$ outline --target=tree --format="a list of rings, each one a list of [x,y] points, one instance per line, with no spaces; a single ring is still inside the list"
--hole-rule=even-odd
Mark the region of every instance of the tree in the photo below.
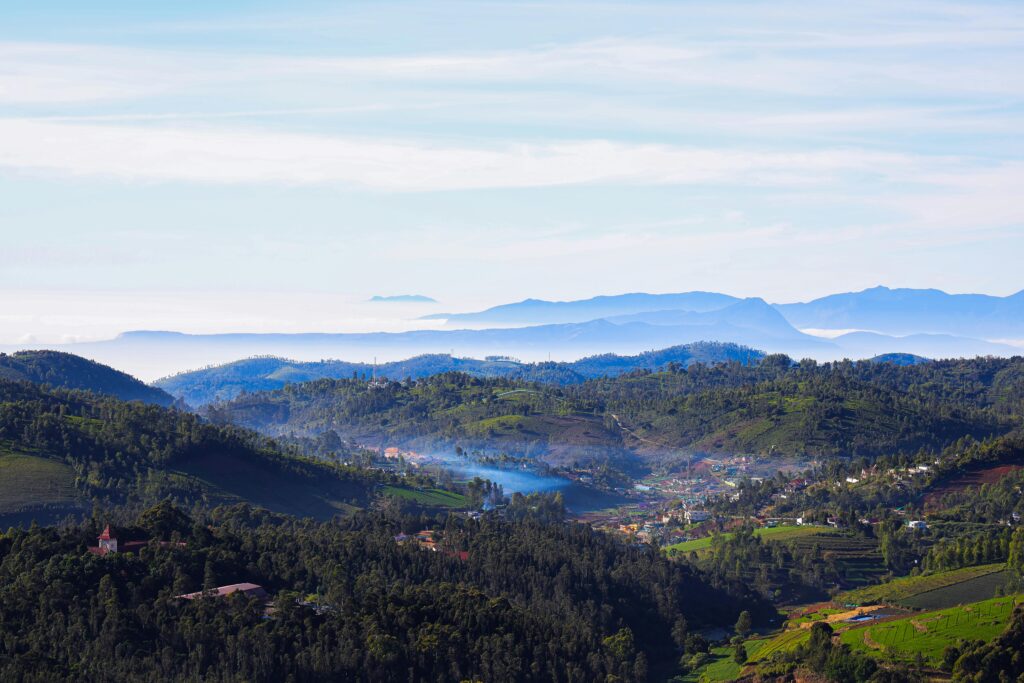
[[[744,609],[740,614],[735,626],[735,630],[737,634],[745,638],[752,631],[752,618],[750,612]]]
[[[741,643],[736,645],[733,655],[733,659],[737,664],[742,665],[746,663],[747,659],[747,651],[744,644]]]
[[[688,625],[684,617],[680,617],[674,622],[671,633],[674,642],[681,648],[685,648],[688,634]]]
[[[633,657],[635,651],[633,631],[628,627],[624,627],[614,634],[603,639],[603,644],[613,658],[620,662],[627,661]]]

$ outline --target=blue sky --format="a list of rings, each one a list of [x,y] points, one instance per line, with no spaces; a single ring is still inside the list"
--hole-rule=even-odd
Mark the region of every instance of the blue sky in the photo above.
[[[455,311],[527,297],[574,298],[604,293],[706,289],[787,301],[884,284],[1006,294],[1021,290],[1020,259],[1024,252],[1024,101],[1024,7],[1020,3],[418,2],[7,2],[0,11],[0,340],[100,337],[144,326],[196,331],[398,329],[397,319],[421,311],[364,306],[372,294],[423,293]]]

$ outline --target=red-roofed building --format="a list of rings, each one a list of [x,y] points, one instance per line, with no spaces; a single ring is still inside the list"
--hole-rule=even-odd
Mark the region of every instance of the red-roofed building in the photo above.
[[[105,554],[109,552],[118,552],[118,538],[112,531],[110,525],[108,524],[98,538],[98,549],[102,552],[99,554]]]
[[[237,593],[241,593],[248,598],[253,598],[265,601],[269,599],[269,595],[264,588],[256,584],[248,583],[238,583],[219,587],[209,591],[202,591],[175,596],[180,599],[191,600],[206,597],[223,597]]]
[[[108,524],[98,538],[98,546],[86,548],[90,553],[101,556],[105,556],[112,553],[133,553],[150,544],[150,540],[142,540],[122,541],[115,531]],[[187,543],[181,542],[174,543],[166,541],[161,541],[157,544],[161,547],[174,547],[185,548]]]

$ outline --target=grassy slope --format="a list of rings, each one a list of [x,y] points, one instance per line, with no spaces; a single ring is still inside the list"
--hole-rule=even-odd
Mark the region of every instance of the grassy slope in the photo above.
[[[0,524],[27,521],[31,516],[43,523],[81,509],[82,502],[75,489],[73,470],[64,463],[36,455],[32,455],[0,445]]]
[[[849,629],[841,634],[841,641],[858,650],[880,657],[890,656],[911,662],[919,653],[934,666],[940,662],[943,650],[948,645],[955,644],[960,640],[992,640],[1005,629],[1015,604],[1020,603],[1024,595],[1017,595],[992,599],[942,610],[917,614],[901,619],[879,624]]]
[[[245,501],[277,512],[323,519],[348,512],[368,502],[366,488],[355,482],[286,470],[278,465],[273,456],[251,457],[222,452],[217,458],[199,459],[176,463],[171,473],[182,477],[205,489],[208,501],[227,503]]]
[[[766,540],[772,540],[781,541],[803,536],[808,536],[817,534],[824,535],[830,535],[830,531],[824,527],[806,526],[782,526],[778,527],[755,529],[754,534]],[[711,546],[712,536],[702,538],[666,546],[663,550],[682,554],[709,549]],[[723,535],[728,538],[733,534],[727,534]]]
[[[886,583],[845,592],[836,596],[835,601],[841,603],[847,603],[860,605],[883,602],[892,602],[898,604],[906,604],[905,601],[919,595],[956,585],[973,579],[1003,571],[1004,564],[999,563],[966,568],[913,577],[906,577],[895,579]]]
[[[381,489],[384,494],[415,502],[420,505],[431,507],[443,507],[461,509],[467,507],[468,501],[466,497],[454,492],[437,489],[426,489],[426,490],[407,488],[388,485]]]

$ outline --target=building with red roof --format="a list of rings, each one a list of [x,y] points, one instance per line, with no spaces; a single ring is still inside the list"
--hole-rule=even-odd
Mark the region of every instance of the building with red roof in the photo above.
[[[201,591],[175,596],[179,599],[192,600],[207,597],[225,597],[236,593],[240,593],[246,597],[265,601],[269,599],[269,595],[263,587],[252,583],[239,583],[219,587],[208,591]]]

